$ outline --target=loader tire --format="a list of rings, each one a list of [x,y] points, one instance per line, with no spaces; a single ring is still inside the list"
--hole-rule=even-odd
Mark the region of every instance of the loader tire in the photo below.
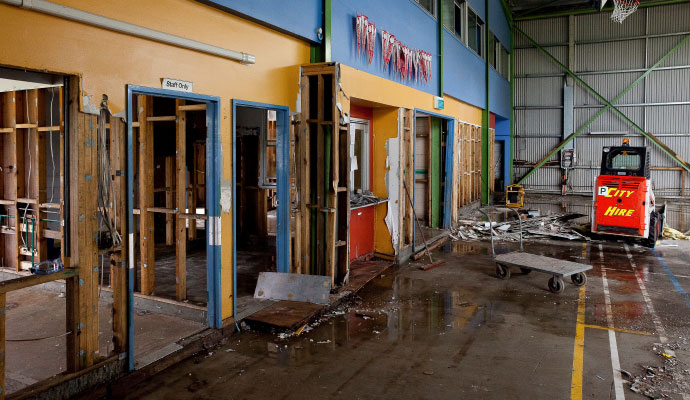
[[[656,243],[659,237],[660,230],[659,227],[659,218],[657,212],[652,212],[650,216],[650,226],[649,231],[648,238],[644,239],[642,243],[645,247],[651,248],[655,248]]]

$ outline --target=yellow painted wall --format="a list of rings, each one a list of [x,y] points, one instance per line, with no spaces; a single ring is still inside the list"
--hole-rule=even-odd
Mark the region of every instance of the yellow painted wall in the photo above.
[[[108,94],[112,111],[116,114],[125,108],[125,85],[130,84],[159,88],[164,77],[193,81],[195,93],[221,97],[221,140],[223,151],[223,180],[227,185],[232,179],[231,100],[238,99],[287,106],[294,110],[298,95],[299,65],[309,63],[310,48],[307,43],[190,0],[143,1],[139,0],[100,1],[86,0],[54,0],[56,3],[232,50],[250,53],[256,56],[256,65],[245,65],[222,58],[109,31],[6,5],[0,5],[3,27],[0,31],[0,65],[77,75],[81,75],[83,94],[93,96],[91,101],[97,105],[102,94]],[[222,235],[222,316],[227,319],[232,313],[232,221],[230,212],[221,215]]]
[[[350,97],[377,103],[391,107],[374,108],[374,124],[376,128],[374,135],[372,192],[378,197],[388,198],[385,177],[387,172],[385,143],[387,139],[397,136],[397,107],[424,110],[444,115],[466,123],[481,125],[482,121],[482,109],[470,105],[449,96],[444,96],[445,104],[444,110],[433,110],[433,95],[409,87],[356,69],[346,65],[341,65],[341,81],[344,91]],[[374,242],[375,251],[389,254],[393,253],[392,239],[384,220],[387,213],[387,204],[376,205],[375,213]]]
[[[481,126],[482,109],[473,106],[446,95],[444,96],[445,104],[444,110],[434,110],[433,105],[433,95],[412,88],[399,83],[382,78],[345,65],[341,65],[341,81],[346,94],[352,98],[362,99],[396,107],[402,107],[411,109],[415,108],[448,116],[461,121]]]
[[[388,198],[385,178],[388,171],[386,164],[387,153],[386,148],[386,141],[391,138],[398,137],[397,125],[398,126],[398,107],[373,108],[373,122],[376,127],[373,137],[373,163],[372,168],[373,172],[372,193],[378,197],[383,198]],[[394,253],[390,234],[387,226],[384,220],[387,214],[387,204],[383,203],[375,206],[374,239],[374,248],[375,252],[390,254]]]

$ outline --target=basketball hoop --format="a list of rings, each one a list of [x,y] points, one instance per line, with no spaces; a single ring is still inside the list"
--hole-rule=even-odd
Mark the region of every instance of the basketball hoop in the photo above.
[[[639,5],[639,0],[613,0],[614,4],[614,11],[612,12],[611,19],[616,22],[621,23],[623,22],[623,20],[636,11]]]

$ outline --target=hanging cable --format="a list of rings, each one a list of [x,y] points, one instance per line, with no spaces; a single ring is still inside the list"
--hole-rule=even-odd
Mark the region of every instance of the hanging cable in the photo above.
[[[107,102],[107,96],[103,95],[98,123],[98,157],[99,161],[98,166],[98,195],[100,221],[109,233],[112,241],[111,248],[119,246],[122,241],[119,233],[114,225],[110,210],[112,204],[110,199],[113,192],[112,187],[112,178],[110,170],[110,164],[108,146],[107,147],[108,137],[106,127],[107,118],[110,114]]]

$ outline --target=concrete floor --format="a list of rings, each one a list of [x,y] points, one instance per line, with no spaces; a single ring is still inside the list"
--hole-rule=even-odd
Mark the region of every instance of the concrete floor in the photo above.
[[[656,251],[619,242],[591,243],[556,241],[526,242],[527,251],[595,265],[584,291],[568,283],[562,296],[547,292],[547,275],[536,273],[525,275],[516,272],[509,281],[497,279],[486,242],[454,242],[435,252],[435,258],[445,258],[447,265],[425,272],[418,269],[421,261],[390,270],[367,285],[359,294],[361,300],[323,320],[310,331],[282,340],[275,334],[247,331],[231,337],[228,345],[172,367],[131,390],[128,398],[181,399],[189,398],[286,399],[335,398],[353,399],[410,398],[567,399],[581,387],[582,398],[616,399],[612,359],[619,358],[621,368],[636,376],[644,373],[643,365],[664,365],[665,358],[657,354],[670,347],[680,362],[689,362],[690,300],[685,292],[690,290],[690,242],[663,243]],[[690,393],[688,364],[679,364],[674,381],[667,381],[670,398],[682,398],[681,393]],[[646,398],[629,390],[628,384],[621,384],[626,399]],[[611,307],[609,315],[603,278],[605,273]],[[658,346],[662,334],[668,343]],[[610,323],[616,330],[605,329]]]
[[[10,394],[27,386],[65,371],[66,367],[65,306],[64,285],[57,282],[53,282],[10,292],[7,296],[6,315],[6,392]],[[176,342],[206,328],[205,317],[195,317],[196,321],[177,316],[169,304],[156,304],[154,300],[135,298],[135,363],[137,368],[145,365],[179,348]],[[113,351],[112,336],[112,298],[108,290],[102,290],[99,305],[99,355],[105,357]],[[188,313],[195,312],[206,315],[204,310],[189,309]],[[11,278],[9,274],[3,272],[3,279]]]

